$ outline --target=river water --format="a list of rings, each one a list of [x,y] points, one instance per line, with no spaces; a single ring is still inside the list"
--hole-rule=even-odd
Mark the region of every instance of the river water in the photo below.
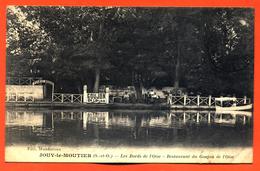
[[[248,112],[228,113],[216,113],[212,111],[174,111],[118,110],[48,110],[37,110],[19,109],[12,110],[8,109],[6,112],[6,146],[14,146],[41,144],[51,146],[84,147],[88,146],[111,147],[141,147],[145,148],[154,147],[205,147],[209,148],[228,147],[252,147],[252,113]]]

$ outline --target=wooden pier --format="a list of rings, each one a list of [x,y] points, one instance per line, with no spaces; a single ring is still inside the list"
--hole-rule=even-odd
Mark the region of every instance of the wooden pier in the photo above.
[[[88,104],[93,104],[92,106],[96,106],[95,104],[99,104],[103,107],[111,107],[115,106],[119,108],[124,108],[124,107],[133,109],[142,107],[145,109],[149,108],[154,109],[183,109],[188,110],[192,109],[199,110],[215,110],[215,106],[224,106],[222,105],[230,106],[234,105],[239,106],[251,104],[251,100],[245,96],[244,98],[235,98],[236,100],[231,102],[225,101],[227,102],[217,101],[216,98],[218,97],[206,96],[208,97],[197,95],[198,96],[180,95],[178,96],[170,94],[167,97],[167,103],[145,104],[134,104],[130,103],[125,105],[121,103],[117,104],[111,99],[108,86],[106,87],[105,92],[97,93],[91,93],[87,92],[87,85],[84,85],[82,94],[60,93],[54,92],[54,83],[50,81],[46,80],[42,80],[42,78],[33,78],[29,77],[19,78],[13,77],[15,78],[7,78],[7,84],[16,85],[23,87],[27,85],[31,85],[30,89],[26,91],[18,91],[11,88],[7,89],[6,94],[6,100],[7,106],[22,106],[29,107],[27,106],[38,107],[75,107],[87,107],[92,105]],[[47,102],[44,98],[40,99],[36,99],[36,88],[35,84],[49,84],[52,86],[51,97]]]

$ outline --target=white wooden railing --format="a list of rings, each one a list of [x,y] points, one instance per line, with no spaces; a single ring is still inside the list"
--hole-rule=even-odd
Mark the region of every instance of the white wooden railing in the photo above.
[[[167,103],[171,105],[189,106],[215,106],[216,104],[216,102],[218,106],[220,102],[215,100],[215,97],[210,96],[206,97],[200,96],[189,96],[185,95],[181,96],[170,96],[172,95],[168,96]],[[236,98],[236,102],[235,100],[236,105],[249,104],[251,103],[251,100],[245,96],[244,98]],[[226,103],[232,103],[227,101]],[[231,105],[233,104],[229,104]]]
[[[57,93],[53,93],[52,98],[52,102],[61,103],[105,103],[103,104],[108,103],[108,99],[106,93],[87,93],[83,101],[83,94],[79,94]]]
[[[9,85],[32,85],[32,83],[38,80],[42,80],[42,78],[40,77],[6,77],[6,84]]]
[[[52,98],[52,102],[65,103],[82,103],[82,94],[71,94],[65,93],[67,94],[63,93],[53,93]]]

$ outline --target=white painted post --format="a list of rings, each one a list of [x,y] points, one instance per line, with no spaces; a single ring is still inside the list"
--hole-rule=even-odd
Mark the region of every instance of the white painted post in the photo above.
[[[172,102],[172,94],[169,94],[168,97],[168,104],[170,104],[171,106]]]
[[[87,103],[88,102],[87,89],[87,85],[84,85],[83,88],[83,103]]]
[[[244,96],[244,104],[248,103],[247,102],[247,98],[248,97]]]
[[[105,90],[105,100],[106,104],[109,104],[109,87],[106,87]]]
[[[184,98],[184,106],[186,106],[187,95],[185,93]]]
[[[209,97],[208,105],[211,106],[211,100],[212,96],[210,94]]]
[[[197,113],[196,118],[196,122],[199,123],[199,113]]]
[[[211,120],[211,113],[208,113],[208,124],[210,124]]]
[[[73,103],[73,94],[71,94],[71,103]]]
[[[243,123],[245,126],[246,122],[246,116],[244,114],[243,119]]]
[[[62,104],[64,101],[64,94],[61,94],[62,99],[61,100]]]
[[[222,107],[223,105],[223,101],[221,99],[220,104]],[[220,97],[223,98],[223,96]]]
[[[183,118],[183,122],[186,123],[186,113],[184,112]]]
[[[200,104],[200,95],[197,95],[197,106],[201,105]]]

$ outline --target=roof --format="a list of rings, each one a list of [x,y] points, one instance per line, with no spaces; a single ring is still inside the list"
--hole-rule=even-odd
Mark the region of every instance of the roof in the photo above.
[[[216,101],[236,101],[236,98],[234,97],[222,97],[218,98],[215,98]]]

